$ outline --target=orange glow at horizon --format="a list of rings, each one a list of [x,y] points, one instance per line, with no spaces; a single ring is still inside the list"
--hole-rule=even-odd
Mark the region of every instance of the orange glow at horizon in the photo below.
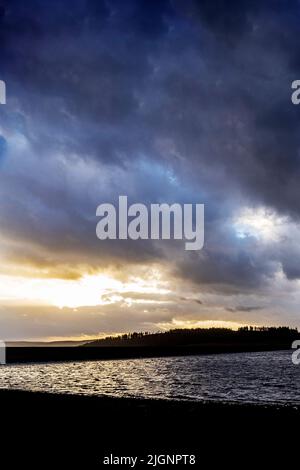
[[[107,275],[101,274],[97,275],[84,275],[78,280],[48,279],[32,278],[0,275],[0,300],[14,302],[22,301],[52,305],[56,307],[62,308],[66,307],[70,308],[89,307],[100,305],[106,305],[118,301],[121,294],[126,292],[130,292],[140,294],[164,294],[169,292],[169,290],[161,286],[158,280],[153,279],[133,278],[126,282],[123,282]]]

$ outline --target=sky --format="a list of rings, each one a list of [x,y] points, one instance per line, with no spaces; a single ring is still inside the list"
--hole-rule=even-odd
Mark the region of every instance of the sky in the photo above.
[[[223,326],[237,328],[242,325],[279,325],[300,326],[300,189],[300,109],[291,102],[291,82],[300,78],[300,1],[288,0],[155,0],[68,0],[0,0],[0,79],[6,82],[8,103],[0,106],[0,334],[3,340],[89,338],[131,331],[161,331],[169,328]],[[102,203],[116,203],[120,195],[127,195],[130,203],[205,203],[205,243],[202,251],[185,251],[182,242],[154,240],[99,240],[96,236],[96,207]]]

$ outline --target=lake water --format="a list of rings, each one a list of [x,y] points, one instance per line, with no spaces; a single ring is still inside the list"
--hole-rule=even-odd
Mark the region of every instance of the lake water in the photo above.
[[[91,395],[121,397],[161,398],[166,399],[270,404],[274,403],[279,405],[290,404],[300,405],[300,366],[293,365],[290,351],[246,353],[142,359],[83,362],[0,366],[0,388]]]

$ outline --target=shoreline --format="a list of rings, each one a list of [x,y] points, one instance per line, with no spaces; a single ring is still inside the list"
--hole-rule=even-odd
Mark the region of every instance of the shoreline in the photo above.
[[[152,409],[153,411],[164,410],[164,412],[172,411],[187,412],[191,410],[195,413],[206,411],[224,411],[241,412],[256,411],[259,413],[276,413],[281,414],[288,413],[300,415],[300,403],[258,402],[246,402],[190,399],[186,398],[155,398],[103,395],[49,391],[35,390],[0,388],[0,401],[7,399],[5,398],[23,400],[37,400],[41,402],[52,402],[56,401],[61,402],[80,402],[84,406],[97,405],[104,406],[111,405],[119,407]]]
[[[270,462],[270,454],[265,442],[271,440],[274,451],[285,452],[293,443],[297,444],[298,434],[291,432],[299,424],[300,408],[292,406],[283,407],[247,404],[243,405],[216,403],[126,398],[100,397],[0,389],[1,408],[5,410],[2,421],[3,437],[2,446],[6,454],[20,457],[20,463],[40,463],[41,455],[54,465],[62,462],[68,464],[82,462],[85,469],[89,464],[99,466],[104,456],[112,454],[116,455],[181,454],[194,454],[198,456],[199,468],[203,468],[203,462],[207,457],[211,464],[232,464],[234,456],[227,451],[233,447],[248,456],[246,460],[257,459],[256,454],[259,449],[265,454],[266,464]]]

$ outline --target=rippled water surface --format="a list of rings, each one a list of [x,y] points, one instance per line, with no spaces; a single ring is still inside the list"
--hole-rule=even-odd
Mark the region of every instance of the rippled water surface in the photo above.
[[[8,388],[61,393],[70,393],[90,395],[106,395],[120,397],[134,397],[215,401],[221,401],[257,403],[300,404],[300,366],[292,365],[290,351],[247,353],[143,359],[43,364],[23,365],[10,365],[0,367],[0,388]]]

